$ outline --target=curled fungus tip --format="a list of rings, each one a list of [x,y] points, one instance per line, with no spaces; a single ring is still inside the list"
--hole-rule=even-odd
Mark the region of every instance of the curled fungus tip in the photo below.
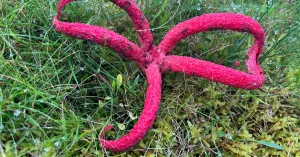
[[[113,129],[113,126],[109,125],[105,127],[101,133],[99,137],[101,143],[104,142],[105,142],[104,137],[105,133],[110,130]]]

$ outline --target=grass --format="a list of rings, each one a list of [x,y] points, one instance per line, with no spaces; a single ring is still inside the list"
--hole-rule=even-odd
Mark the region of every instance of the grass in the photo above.
[[[142,110],[146,87],[145,77],[135,64],[122,59],[116,53],[109,49],[90,42],[70,38],[55,31],[50,21],[55,14],[58,1],[54,0],[43,1],[33,0],[0,0],[0,149],[0,156],[153,156],[300,156],[300,87],[300,3],[296,0],[270,0],[266,1],[224,0],[192,0],[188,1],[172,0],[137,1],[150,22],[156,45],[158,44],[169,29],[180,22],[204,13],[219,12],[238,12],[251,16],[260,22],[266,33],[266,46],[259,61],[265,73],[266,83],[258,90],[248,91],[234,88],[178,73],[169,73],[164,75],[161,108],[154,126],[141,143],[130,151],[118,154],[103,150],[99,144],[98,137],[100,131],[108,124],[113,124],[118,129],[107,134],[109,138],[114,139],[128,132],[136,122],[137,118]],[[250,35],[228,31],[213,31],[194,35],[180,42],[171,53],[199,58],[232,67],[235,61],[243,61],[246,57],[246,53],[253,40]],[[64,20],[100,25],[115,31],[137,43],[137,38],[131,22],[124,12],[107,1],[99,0],[87,0],[74,2],[64,10]],[[245,70],[245,64],[241,62],[240,70]]]

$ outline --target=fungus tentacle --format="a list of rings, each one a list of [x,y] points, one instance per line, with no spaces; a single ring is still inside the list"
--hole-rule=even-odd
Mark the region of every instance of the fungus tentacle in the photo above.
[[[61,16],[62,10],[64,6],[73,1],[74,0],[61,0],[58,6],[58,13],[53,19],[53,24],[54,26],[57,31],[73,37],[91,41],[95,42],[103,46],[106,46],[113,49],[114,51],[118,52],[119,55],[129,60],[131,60],[137,63],[140,67],[144,67],[145,65],[146,59],[143,54],[145,53],[145,52],[141,50],[138,46],[130,41],[126,38],[119,34],[107,29],[102,27],[85,24],[79,23],[65,22],[59,21],[59,17]]]
[[[125,10],[132,21],[136,30],[138,35],[138,39],[141,45],[141,49],[146,52],[150,51],[153,45],[153,37],[151,32],[150,29],[149,23],[147,19],[141,11],[138,6],[135,2],[134,0],[110,0],[121,8]]]
[[[183,72],[189,75],[193,75],[207,79],[213,81],[239,88],[248,89],[248,90],[252,89],[256,89],[258,88],[263,84],[264,80],[264,76],[262,75],[256,75],[250,74],[237,70],[221,65],[220,65],[207,61],[184,56],[169,55],[165,57],[164,62],[164,66],[172,71],[177,72]]]
[[[253,46],[249,49],[248,54],[248,59],[246,62],[248,69],[248,73],[259,75],[263,75],[260,67],[257,62],[258,58],[262,51],[264,44],[264,38],[265,40],[264,32],[262,28],[259,23],[250,17],[241,14],[231,13],[214,13],[210,14],[205,14],[191,19],[176,25],[167,33],[161,43],[159,44],[158,49],[163,53],[168,54],[174,47],[179,41],[191,35],[201,32],[216,30],[230,30],[242,32],[248,32],[254,36],[254,42]]]
[[[264,32],[262,28],[259,23],[250,17],[244,15],[232,13],[219,13],[215,14],[205,14],[191,19],[181,23],[172,28],[165,36],[163,40],[158,47],[161,53],[169,53],[180,40],[185,38],[196,33],[207,31],[216,30],[230,30],[242,32],[248,32],[254,36],[254,42],[253,46],[249,49],[248,54],[248,59],[246,63],[248,69],[248,73],[243,72],[236,70],[220,65],[215,64],[207,61],[199,60],[188,57],[171,56],[167,56],[165,61],[166,67],[174,71],[179,72],[184,72],[188,74],[194,74],[199,77],[203,77],[210,80],[222,83],[236,87],[246,89],[253,89],[257,88],[264,82],[264,78],[262,70],[258,63],[258,58],[262,51],[264,44],[264,38],[265,40]]]
[[[212,13],[210,14],[204,14],[185,21],[176,25],[166,34],[161,42],[158,47],[162,52],[166,54],[170,52],[179,41],[187,37],[200,32],[210,31],[217,30],[230,30],[242,32],[247,32],[253,35],[259,44],[260,48],[261,49],[264,43],[264,32],[262,28],[259,23],[252,18],[241,14],[231,13]],[[262,52],[260,50],[257,52]]]
[[[100,136],[100,140],[102,147],[113,151],[118,152],[124,151],[139,143],[151,128],[155,120],[159,107],[161,96],[161,83],[162,83],[160,70],[158,65],[156,64],[152,64],[146,69],[145,70],[148,84],[148,88],[146,93],[146,97],[143,111],[142,111],[140,116],[137,122],[133,128],[129,132],[129,133],[116,140],[104,140],[104,132],[112,128],[111,126],[107,126],[101,134]]]

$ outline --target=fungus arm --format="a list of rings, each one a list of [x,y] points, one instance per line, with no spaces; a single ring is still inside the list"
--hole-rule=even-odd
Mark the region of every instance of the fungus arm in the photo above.
[[[104,135],[105,131],[109,130],[113,127],[108,125],[100,135],[100,140],[102,147],[103,147],[112,151],[119,152],[125,151],[140,142],[152,126],[155,120],[159,107],[161,96],[161,90],[162,86],[161,85],[162,81],[161,78],[161,74],[158,65],[154,64],[152,64],[144,71],[146,71],[146,75],[148,84],[148,90],[147,88],[145,103],[144,108],[137,122],[133,128],[129,133],[116,140],[106,140],[104,139]]]
[[[153,44],[153,37],[151,33],[150,28],[148,21],[141,11],[138,6],[135,2],[134,0],[110,0],[121,8],[125,10],[132,21],[137,32],[139,41],[141,45],[141,49],[146,52],[150,51],[151,47]]]
[[[136,45],[123,36],[105,28],[100,27],[86,24],[66,22],[59,21],[59,18],[62,13],[62,10],[64,6],[73,1],[74,0],[61,0],[58,6],[58,13],[53,19],[53,24],[56,30],[69,36],[86,40],[89,40],[97,43],[101,45],[102,46],[106,46],[113,49],[114,50],[123,57],[129,60],[131,60],[135,62],[142,67],[143,67],[146,62],[146,58],[142,56],[144,52]]]
[[[254,89],[258,88],[263,84],[264,80],[264,76],[262,75],[256,75],[250,74],[221,65],[220,65],[203,60],[201,60],[189,57],[182,56],[170,55],[171,56],[166,56],[163,63],[165,67],[166,68],[172,70],[170,71],[179,72],[183,72],[189,75],[194,75],[200,77],[202,77],[211,81],[217,82],[231,86],[239,88],[248,89]]]
[[[191,19],[181,23],[172,28],[165,36],[163,40],[158,47],[159,51],[166,54],[170,52],[179,41],[191,35],[201,32],[216,30],[230,30],[242,32],[248,32],[254,36],[254,42],[253,46],[249,49],[248,54],[248,59],[246,62],[248,68],[248,72],[252,74],[258,75],[262,75],[262,71],[257,61],[258,57],[261,53],[264,45],[264,38],[265,40],[264,32],[262,28],[259,23],[250,17],[241,14],[229,13],[213,13],[211,14],[205,14]]]
[[[230,30],[242,32],[248,32],[254,36],[254,43],[248,52],[248,59],[246,63],[248,69],[248,73],[243,72],[229,68],[224,66],[211,63],[207,61],[199,60],[188,57],[172,56],[167,56],[164,62],[165,66],[170,69],[177,72],[184,72],[188,74],[194,74],[199,77],[203,77],[207,79],[240,88],[249,89],[254,89],[259,87],[264,82],[264,78],[262,70],[258,63],[258,58],[262,51],[264,44],[264,38],[265,40],[264,32],[262,28],[259,23],[250,17],[244,15],[232,13],[219,13],[215,14],[206,14],[191,19],[181,23],[172,28],[165,36],[163,40],[158,47],[158,48],[161,53],[168,54],[180,40],[185,38],[196,33],[207,31],[218,30]]]

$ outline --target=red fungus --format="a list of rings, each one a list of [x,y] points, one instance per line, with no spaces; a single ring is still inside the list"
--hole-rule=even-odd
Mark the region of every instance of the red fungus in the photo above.
[[[238,67],[240,65],[240,61],[236,61],[234,64],[234,66]]]
[[[151,128],[155,120],[159,107],[161,96],[162,80],[162,74],[170,71],[179,72],[183,72],[187,74],[205,78],[209,80],[235,87],[249,90],[258,88],[264,83],[264,75],[258,63],[258,58],[262,51],[265,37],[264,32],[259,23],[250,17],[241,14],[231,13],[214,13],[201,15],[181,23],[172,28],[165,36],[160,44],[156,47],[153,43],[153,40],[148,21],[138,7],[134,0],[110,0],[114,3],[126,11],[131,19],[138,34],[138,38],[140,43],[140,47],[130,41],[121,35],[102,27],[79,23],[63,22],[59,21],[59,18],[62,13],[62,8],[73,0],[61,0],[58,6],[58,13],[53,19],[53,25],[57,31],[73,37],[96,42],[102,46],[106,46],[112,49],[118,53],[123,57],[136,63],[145,72],[148,84],[144,108],[137,122],[131,131],[127,134],[116,140],[104,140],[104,133],[112,128],[112,126],[107,126],[100,135],[99,139],[102,146],[107,149],[118,152],[125,151],[139,143]],[[248,69],[248,73],[240,71],[210,62],[189,57],[173,55],[168,55],[179,41],[191,35],[198,33],[213,30],[229,30],[241,32],[248,32],[254,36],[254,43],[248,52],[248,59],[246,63]]]

